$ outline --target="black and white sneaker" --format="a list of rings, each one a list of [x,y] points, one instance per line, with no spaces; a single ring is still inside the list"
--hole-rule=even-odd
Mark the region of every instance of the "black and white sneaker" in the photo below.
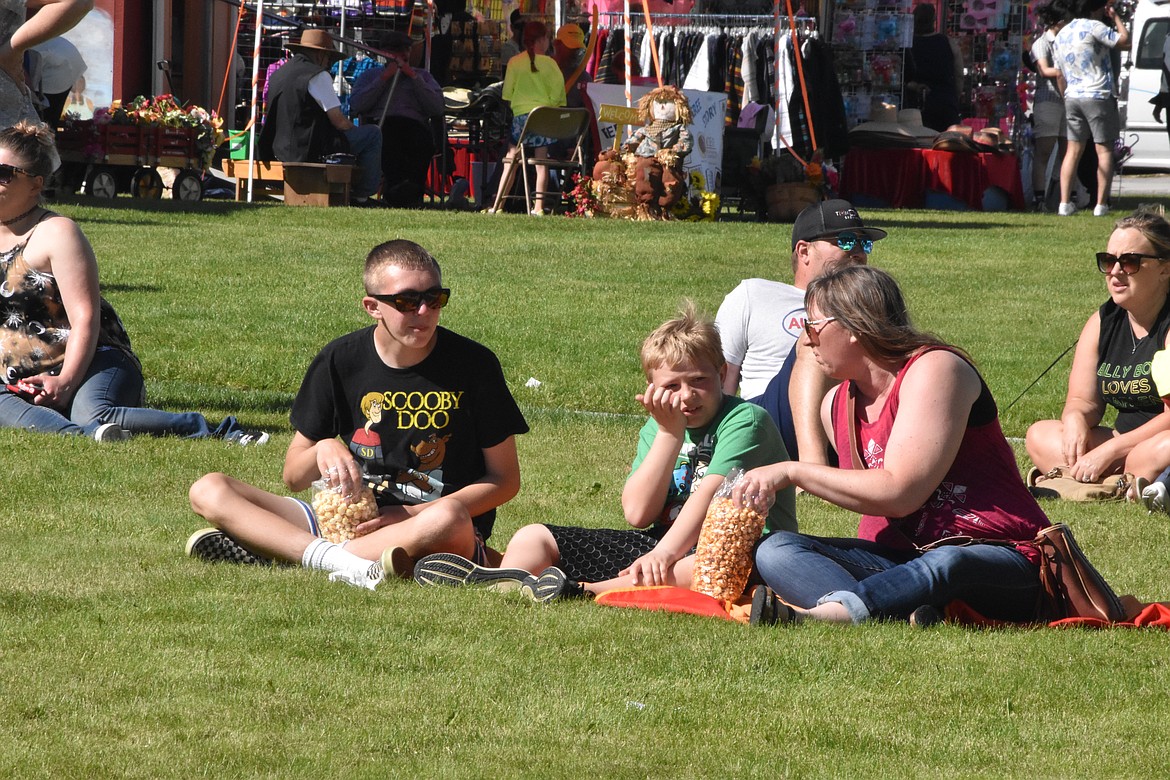
[[[530,579],[531,575],[526,571],[519,569],[482,567],[459,555],[450,553],[435,553],[419,559],[414,568],[413,577],[416,583],[423,585],[466,586],[464,585],[481,586],[497,592],[510,592],[519,589],[526,579]]]
[[[254,565],[270,565],[272,561],[252,553],[223,532],[215,528],[207,528],[194,532],[187,541],[185,551],[188,556],[211,562],[225,562]]]
[[[556,600],[564,599],[585,598],[589,596],[582,584],[568,577],[560,568],[553,566],[547,568],[539,575],[530,579],[521,586],[521,593],[536,602],[546,604]]]
[[[331,572],[328,576],[329,582],[342,582],[349,585],[373,591],[384,581],[385,571],[381,560],[372,562],[366,567],[359,570],[348,569]]]

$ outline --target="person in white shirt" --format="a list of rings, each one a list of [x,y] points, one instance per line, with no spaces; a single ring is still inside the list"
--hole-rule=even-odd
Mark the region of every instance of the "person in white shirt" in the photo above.
[[[829,387],[807,343],[801,341],[805,319],[804,290],[812,279],[841,264],[865,264],[874,242],[888,235],[884,230],[867,226],[849,201],[834,199],[809,206],[798,215],[793,226],[791,256],[794,284],[758,278],[744,280],[724,298],[716,317],[728,370],[723,384],[726,394],[740,393],[742,397],[764,407],[778,424],[791,457],[818,463],[827,462],[827,440],[819,421],[819,404]]]

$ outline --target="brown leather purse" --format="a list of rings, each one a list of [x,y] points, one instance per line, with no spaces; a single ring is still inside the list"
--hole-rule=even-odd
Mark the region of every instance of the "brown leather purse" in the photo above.
[[[1081,617],[1094,618],[1115,622],[1123,621],[1126,617],[1125,610],[1119,598],[1098,571],[1094,568],[1080,548],[1067,525],[1058,523],[1041,530],[1033,543],[1041,556],[1040,575],[1042,591],[1039,617],[1047,621]]]

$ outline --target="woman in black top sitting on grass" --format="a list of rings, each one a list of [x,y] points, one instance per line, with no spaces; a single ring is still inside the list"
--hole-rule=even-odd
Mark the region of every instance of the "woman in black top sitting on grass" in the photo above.
[[[1104,252],[1096,253],[1097,268],[1105,275],[1110,298],[1089,318],[1077,342],[1066,401],[1060,419],[1039,421],[1029,428],[1026,440],[1028,455],[1041,472],[1064,466],[1068,476],[1086,482],[1097,482],[1110,475],[1128,471],[1142,480],[1153,480],[1170,461],[1170,415],[1162,413],[1164,408],[1150,373],[1151,358],[1166,346],[1170,322],[1170,225],[1160,211],[1140,210],[1117,221]],[[1113,428],[1101,425],[1107,405],[1119,410]]]

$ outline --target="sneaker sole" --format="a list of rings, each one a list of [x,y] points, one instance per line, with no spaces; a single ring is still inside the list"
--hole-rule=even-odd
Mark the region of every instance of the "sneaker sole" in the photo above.
[[[459,555],[447,553],[435,553],[419,560],[413,571],[413,578],[418,585],[431,586],[449,586],[456,587],[472,585],[498,592],[511,592],[520,589],[530,574],[525,571],[517,569],[494,569],[482,567]]]
[[[525,583],[521,587],[521,594],[537,603],[546,604],[561,598],[568,578],[563,571],[556,567],[549,567],[533,580]]]
[[[95,431],[93,436],[95,441],[101,443],[124,441],[131,438],[131,433],[116,423],[106,423],[98,427]]]
[[[749,617],[749,626],[770,626],[795,622],[796,615],[792,607],[783,601],[766,585],[759,585],[753,592],[751,611]]]
[[[771,626],[777,622],[777,600],[770,588],[765,585],[760,585],[753,591],[752,604],[748,623],[752,626]]]

